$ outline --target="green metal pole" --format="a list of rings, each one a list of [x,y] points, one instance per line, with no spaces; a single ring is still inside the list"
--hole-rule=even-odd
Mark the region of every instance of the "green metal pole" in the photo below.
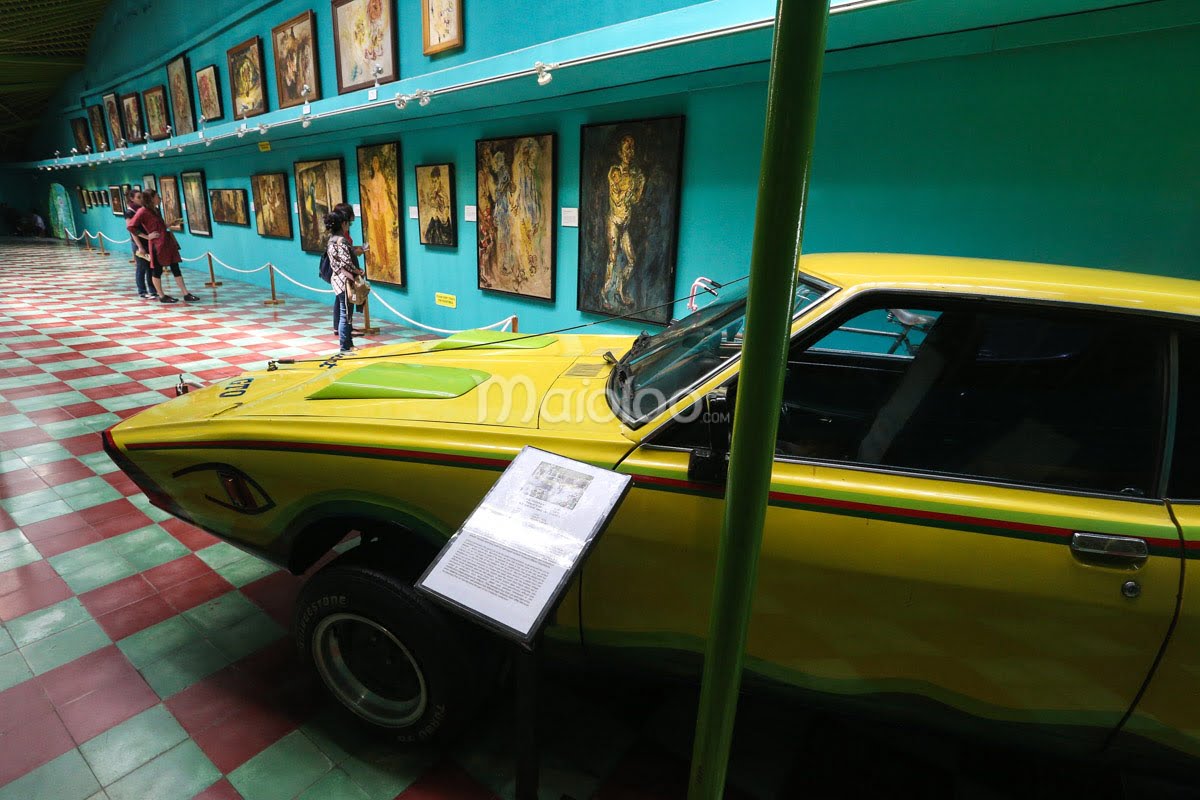
[[[778,0],[767,102],[765,128],[739,384],[735,409],[723,529],[720,543],[690,779],[689,800],[718,800],[723,796],[766,509],[788,347],[797,262],[800,253],[815,128],[829,0]]]

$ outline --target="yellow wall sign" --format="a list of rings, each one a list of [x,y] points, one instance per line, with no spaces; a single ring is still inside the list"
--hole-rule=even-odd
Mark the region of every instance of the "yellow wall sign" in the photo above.
[[[437,305],[450,308],[457,308],[457,300],[456,295],[443,293],[437,292],[439,293],[435,293],[435,301]]]
[[[262,152],[271,152],[271,143],[267,141],[263,141],[258,143],[258,149]]]

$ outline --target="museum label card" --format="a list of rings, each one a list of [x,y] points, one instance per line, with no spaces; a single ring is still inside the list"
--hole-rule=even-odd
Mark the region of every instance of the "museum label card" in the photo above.
[[[578,207],[563,207],[561,210],[561,225],[564,227],[579,227]]]
[[[526,446],[522,450],[416,584],[420,590],[503,635],[530,648],[544,622],[628,490],[631,477]]]

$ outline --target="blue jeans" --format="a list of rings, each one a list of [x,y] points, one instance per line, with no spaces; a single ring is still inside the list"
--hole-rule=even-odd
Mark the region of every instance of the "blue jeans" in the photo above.
[[[135,255],[136,269],[136,284],[139,295],[148,294],[156,294],[150,279],[150,266],[147,260],[140,258]]]
[[[336,296],[334,308],[334,320],[339,336],[340,349],[345,350],[353,347],[352,328],[353,305],[349,303],[346,293],[342,292]]]

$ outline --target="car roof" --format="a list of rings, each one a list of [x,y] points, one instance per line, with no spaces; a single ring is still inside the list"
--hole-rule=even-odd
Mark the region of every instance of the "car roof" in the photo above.
[[[1200,281],[1112,270],[975,258],[879,253],[825,253],[801,256],[800,271],[847,290],[856,292],[874,289],[918,290],[960,294],[1031,298],[1067,303],[1095,305],[1177,315],[1200,316]]]

